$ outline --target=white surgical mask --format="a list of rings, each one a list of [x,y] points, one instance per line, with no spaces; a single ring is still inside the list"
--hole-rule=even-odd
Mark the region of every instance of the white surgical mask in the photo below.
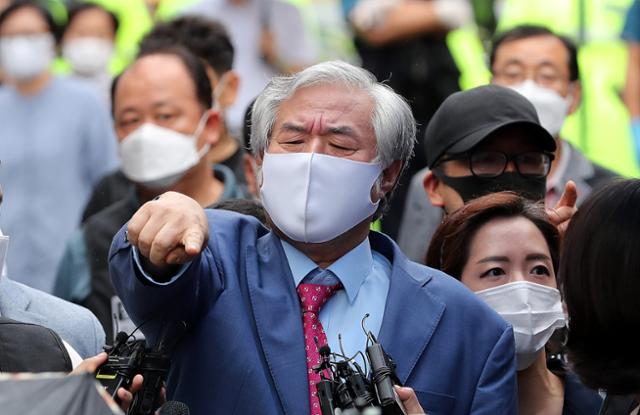
[[[523,370],[531,365],[552,335],[555,330],[565,326],[565,319],[559,291],[554,288],[526,281],[518,281],[479,291],[475,293],[501,316],[513,326],[516,348],[517,370]]]
[[[374,214],[379,204],[371,202],[371,190],[383,170],[378,163],[367,163],[315,153],[287,153],[277,154],[265,153],[261,170],[262,182],[260,189],[263,204],[273,223],[286,235],[293,240],[308,243],[321,243],[331,240],[347,231],[368,217]]]
[[[0,229],[0,261],[1,277],[5,277],[7,273],[6,268],[6,259],[8,251],[9,241],[9,236],[4,235]]]
[[[561,129],[568,114],[572,99],[571,93],[567,97],[563,97],[554,90],[539,85],[532,80],[528,79],[519,84],[511,86],[511,88],[526,97],[534,106],[538,115],[541,124],[553,137],[557,137]]]
[[[90,77],[101,74],[106,73],[108,64],[113,54],[114,48],[112,42],[101,38],[86,37],[69,40],[63,44],[62,51],[63,57],[69,62],[72,67],[74,72],[82,76]]]
[[[178,182],[187,171],[198,163],[203,156],[209,151],[210,145],[206,144],[198,151],[196,147],[198,139],[207,121],[207,117],[203,115],[194,134],[190,135],[183,134],[171,129],[163,127],[150,123],[146,123],[131,133],[121,141],[119,146],[122,163],[122,170],[126,177],[135,182],[154,189],[166,189]]]
[[[10,77],[19,81],[27,81],[32,79],[39,75],[48,69],[54,57],[54,48],[55,42],[53,36],[49,33],[14,36],[5,36],[0,39],[0,65],[6,74]]]

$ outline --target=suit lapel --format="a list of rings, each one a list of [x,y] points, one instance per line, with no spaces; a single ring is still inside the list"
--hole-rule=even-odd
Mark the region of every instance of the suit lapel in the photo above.
[[[270,370],[274,385],[285,413],[298,415],[309,413],[308,384],[305,347],[300,307],[292,276],[281,245],[273,233],[269,233],[258,240],[257,247],[248,247],[246,275],[253,313],[264,356]]]
[[[371,239],[372,245],[376,251],[383,253],[392,253],[391,257],[387,254],[387,258],[393,258],[393,263],[389,292],[387,298],[383,320],[378,338],[385,351],[397,364],[396,373],[402,383],[406,383],[418,359],[424,351],[437,327],[445,309],[445,305],[429,294],[426,287],[431,278],[428,274],[411,276],[404,270],[411,265],[397,247],[380,234],[374,234]],[[417,271],[425,268],[416,266]],[[387,246],[383,248],[380,243]]]

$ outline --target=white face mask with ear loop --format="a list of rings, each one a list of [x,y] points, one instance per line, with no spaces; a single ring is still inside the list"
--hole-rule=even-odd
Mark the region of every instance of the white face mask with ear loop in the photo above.
[[[569,111],[573,98],[571,92],[564,98],[554,90],[541,86],[532,80],[528,79],[517,85],[510,86],[510,88],[518,92],[530,101],[536,110],[541,124],[553,137],[557,137],[561,130]]]
[[[261,170],[257,173],[262,203],[274,224],[286,235],[293,240],[306,243],[322,243],[333,239],[349,230],[376,212],[379,202],[371,202],[371,191],[378,182],[383,170],[379,163],[367,163],[316,153],[264,153]]]
[[[35,78],[47,70],[55,56],[55,40],[52,33],[43,33],[13,36],[5,36],[0,39],[0,66],[8,77],[12,78],[18,81],[28,81]]]
[[[132,181],[153,189],[165,189],[170,187],[180,180],[188,170],[199,163],[202,158],[210,150],[210,144],[206,143],[201,149],[197,151],[197,142],[208,120],[208,111],[201,118],[195,132],[191,135],[184,134],[177,131],[150,123],[145,123],[122,140],[119,145],[123,174]]]
[[[71,65],[74,71],[82,76],[87,76],[89,77],[108,73],[108,64],[114,53],[114,47],[113,42],[100,38],[88,37],[83,37],[69,40],[62,45],[62,55]]]
[[[504,319],[513,326],[515,339],[517,368],[518,371],[528,368],[535,360],[555,330],[565,326],[565,316],[558,289],[526,281],[518,281],[475,292],[478,296]]]

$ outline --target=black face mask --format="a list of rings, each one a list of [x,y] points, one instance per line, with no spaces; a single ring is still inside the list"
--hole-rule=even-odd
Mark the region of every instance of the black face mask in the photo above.
[[[455,190],[461,197],[465,204],[474,199],[485,195],[502,191],[512,191],[528,199],[537,202],[545,199],[546,193],[546,177],[534,178],[525,177],[516,172],[505,172],[499,176],[492,178],[481,178],[473,175],[460,177],[452,177],[437,172],[436,177],[448,186]]]

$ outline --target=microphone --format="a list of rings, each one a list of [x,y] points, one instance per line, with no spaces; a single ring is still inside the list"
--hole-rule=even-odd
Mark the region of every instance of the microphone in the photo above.
[[[176,401],[168,401],[159,408],[159,415],[190,415],[190,411],[187,405],[182,402]]]

